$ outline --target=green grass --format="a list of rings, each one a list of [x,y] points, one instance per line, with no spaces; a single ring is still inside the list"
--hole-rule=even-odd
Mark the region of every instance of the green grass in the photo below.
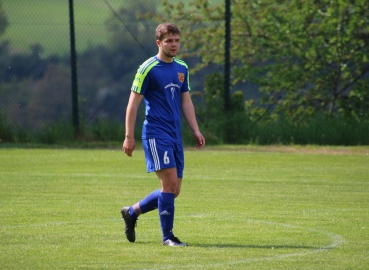
[[[366,269],[369,264],[369,147],[346,148],[342,147],[291,147],[221,146],[186,152],[186,166],[181,195],[176,201],[176,215],[174,232],[182,240],[192,245],[185,248],[173,248],[160,246],[161,236],[157,212],[152,212],[140,217],[136,228],[137,242],[133,244],[126,241],[119,212],[122,206],[134,203],[159,185],[155,175],[146,173],[142,149],[137,149],[131,159],[118,149],[81,150],[77,149],[38,149],[0,148],[0,269],[278,269]]]
[[[0,37],[0,41],[5,40],[10,40],[12,47],[16,50],[29,50],[29,46],[36,43],[42,44],[47,54],[62,54],[69,53],[70,49],[69,28],[69,10],[68,1],[61,1],[39,0],[30,2],[29,0],[3,0],[3,6],[9,22],[9,25],[4,35]],[[106,44],[108,40],[108,36],[105,25],[105,20],[112,15],[108,6],[102,1],[80,1],[74,1],[74,10],[76,41],[76,47],[78,51],[82,51],[90,45],[102,44]],[[108,0],[109,4],[116,10],[123,5],[124,1],[114,0]]]
[[[67,54],[70,52],[69,9],[68,1],[50,0],[33,0],[31,4],[29,0],[2,0],[2,5],[8,19],[9,24],[4,35],[0,36],[0,42],[9,40],[12,48],[16,51],[29,51],[29,46],[37,43],[42,45],[45,50],[45,55],[56,54]],[[76,47],[77,51],[82,52],[91,45],[108,44],[108,33],[105,25],[105,21],[112,16],[112,12],[103,0],[74,0],[74,11],[76,42]],[[121,0],[108,0],[109,5],[116,11],[121,7],[129,3]],[[221,0],[213,0],[212,4],[222,3]],[[147,8],[155,4],[148,1]],[[157,10],[162,10],[160,5]],[[174,3],[179,1],[175,0]]]

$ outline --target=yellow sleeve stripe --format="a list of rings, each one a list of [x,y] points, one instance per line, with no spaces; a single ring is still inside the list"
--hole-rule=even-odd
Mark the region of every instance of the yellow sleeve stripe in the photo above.
[[[160,63],[153,57],[146,61],[138,68],[131,90],[135,92],[140,93],[141,91],[142,85],[145,78],[147,74],[151,69],[153,67],[157,64]]]

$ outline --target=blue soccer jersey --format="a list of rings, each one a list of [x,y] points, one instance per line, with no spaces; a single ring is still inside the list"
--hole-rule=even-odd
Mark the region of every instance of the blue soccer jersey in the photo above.
[[[181,143],[181,93],[186,92],[190,90],[189,81],[188,67],[185,62],[175,57],[172,63],[167,63],[160,60],[155,56],[145,61],[138,69],[132,86],[131,90],[142,95],[143,95],[146,107],[145,120],[143,124],[142,135],[142,139],[158,138],[170,140]]]

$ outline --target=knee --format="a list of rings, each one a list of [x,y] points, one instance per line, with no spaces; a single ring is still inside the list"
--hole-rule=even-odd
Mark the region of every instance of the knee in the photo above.
[[[176,184],[174,183],[170,183],[166,184],[167,185],[163,184],[162,187],[161,191],[163,192],[172,193],[176,195],[177,191]]]

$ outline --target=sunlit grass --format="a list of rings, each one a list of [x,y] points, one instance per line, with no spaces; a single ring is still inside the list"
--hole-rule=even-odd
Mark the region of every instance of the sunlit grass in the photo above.
[[[342,148],[331,148],[332,152],[314,146],[314,152],[297,147],[300,151],[288,151],[282,147],[267,152],[268,148],[251,146],[233,150],[229,147],[208,148],[203,151],[186,151],[186,165],[181,195],[176,201],[176,216],[174,232],[183,241],[192,245],[185,248],[162,247],[159,221],[157,211],[151,212],[139,218],[137,229],[137,241],[133,244],[126,241],[119,211],[122,206],[134,203],[159,186],[155,175],[146,173],[142,149],[137,149],[132,158],[128,158],[118,149],[91,150],[63,149],[0,149],[0,229],[1,233],[0,260],[0,269],[64,269],[77,268],[100,269],[364,269],[368,264],[369,239],[368,228],[369,204],[368,157],[364,150],[346,151]]]
[[[0,40],[10,40],[11,46],[17,50],[29,50],[29,46],[37,43],[42,45],[46,54],[68,54],[70,50],[70,41],[69,37],[70,33],[69,22],[69,8],[68,1],[57,1],[41,0],[33,1],[21,0],[13,1],[8,0],[2,1],[4,9],[8,19],[9,25],[4,35],[0,36]],[[74,1],[75,35],[76,33],[76,47],[78,51],[82,51],[92,45],[101,44],[106,44],[108,40],[108,36],[105,21],[112,15],[111,11],[104,1],[80,1]],[[112,8],[117,9],[123,5],[125,1],[109,0],[109,3]]]
[[[30,2],[29,0],[3,0],[2,5],[8,20],[9,24],[4,35],[0,36],[0,41],[9,40],[13,50],[29,51],[29,45],[41,44],[47,55],[54,54],[64,55],[70,53],[69,24],[69,6],[68,1],[35,0]],[[105,23],[107,19],[113,15],[110,7],[117,11],[122,7],[127,5],[128,1],[114,0],[74,0],[74,14],[75,24],[76,46],[77,51],[81,52],[90,46],[101,44],[107,45],[109,37]],[[157,4],[157,2],[147,1],[147,8],[154,7],[159,11],[163,10],[162,6]],[[211,3],[222,3],[221,0],[216,0]],[[124,22],[128,24],[132,22]]]

